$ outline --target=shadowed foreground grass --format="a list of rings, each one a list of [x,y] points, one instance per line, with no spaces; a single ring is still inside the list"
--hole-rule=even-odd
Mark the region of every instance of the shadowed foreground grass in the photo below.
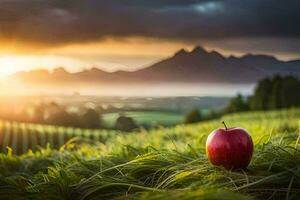
[[[10,152],[0,155],[0,199],[137,199],[214,199],[218,200],[245,199],[300,199],[300,152],[299,135],[300,113],[299,109],[262,113],[258,112],[224,116],[227,124],[246,128],[252,135],[255,145],[254,157],[247,171],[228,171],[220,167],[215,167],[208,163],[205,153],[205,141],[208,134],[214,129],[220,126],[218,120],[199,124],[125,135],[117,135],[107,140],[105,144],[101,143],[91,144],[81,142],[75,139],[70,141],[59,150],[55,150],[49,147],[35,152],[29,152],[21,156],[15,156]]]

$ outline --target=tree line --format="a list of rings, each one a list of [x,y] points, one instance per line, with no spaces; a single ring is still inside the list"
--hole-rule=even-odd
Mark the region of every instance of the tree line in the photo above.
[[[265,78],[259,81],[256,85],[253,95],[247,97],[239,94],[231,99],[228,104],[223,110],[217,111],[212,111],[206,115],[202,115],[198,109],[193,110],[185,115],[185,123],[193,123],[201,121],[220,117],[225,114],[230,113],[247,111],[254,110],[269,110],[287,108],[296,107],[300,107],[300,81],[296,77],[288,75],[288,76],[275,75],[270,78]]]
[[[254,90],[254,94],[248,97],[244,97],[240,94],[233,98],[231,100],[227,106],[224,111],[225,113],[246,111],[249,110],[269,110],[287,108],[296,107],[300,106],[300,81],[296,77],[290,76],[284,76],[276,75],[271,78],[266,78],[259,81]]]
[[[5,103],[0,104],[0,119],[3,120],[31,123],[64,126],[79,128],[94,129],[113,129],[123,131],[131,131],[139,127],[135,121],[131,118],[120,114],[116,120],[113,128],[107,126],[104,122],[102,117],[102,113],[96,109],[90,108],[73,108],[73,109],[68,106],[60,105],[54,102],[42,102],[36,105],[26,106],[20,106],[16,110],[16,106],[9,106]]]

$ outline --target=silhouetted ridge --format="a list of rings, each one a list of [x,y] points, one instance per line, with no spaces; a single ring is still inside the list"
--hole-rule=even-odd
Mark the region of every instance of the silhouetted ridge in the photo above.
[[[57,76],[63,76],[69,74],[63,67],[59,67],[59,68],[54,69],[52,73],[52,75]]]
[[[208,53],[204,48],[200,46],[196,46],[190,53],[195,54],[207,54]]]
[[[106,84],[126,84],[131,83],[135,84],[152,83],[225,83],[254,83],[259,80],[268,76],[272,76],[275,74],[292,75],[300,78],[300,60],[284,62],[279,60],[272,56],[266,55],[262,55],[248,54],[241,57],[229,56],[231,57],[225,57],[217,51],[213,51],[209,52],[200,46],[196,46],[193,50],[189,52],[182,48],[174,54],[174,56],[158,62],[148,67],[132,72],[121,71],[109,73],[96,68],[76,73],[68,73],[65,69],[61,68],[54,70],[53,74],[49,74],[47,70],[36,70],[29,72],[18,73],[12,77],[25,82],[36,82],[42,85],[47,79],[47,82],[60,82],[72,84],[73,82],[80,83],[80,82]]]
[[[181,49],[175,53],[174,56],[175,57],[182,56],[184,56],[190,53],[184,49]]]

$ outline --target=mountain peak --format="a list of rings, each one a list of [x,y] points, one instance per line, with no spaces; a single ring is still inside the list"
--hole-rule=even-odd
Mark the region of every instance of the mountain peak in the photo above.
[[[196,46],[191,52],[191,53],[204,54],[209,53],[201,46]]]
[[[92,67],[92,68],[87,71],[89,71],[94,73],[98,73],[101,72],[101,73],[104,71],[96,67]]]
[[[188,53],[189,52],[184,49],[181,49],[175,53],[174,56],[176,57],[182,55],[187,55]]]
[[[23,80],[26,82],[32,82],[42,84],[50,81],[63,83],[64,82],[75,83],[80,82],[108,84],[123,84],[132,83],[136,84],[143,83],[215,83],[253,83],[262,78],[275,74],[291,74],[300,78],[300,71],[298,68],[300,64],[300,60],[292,62],[285,62],[278,60],[274,57],[269,55],[249,54],[239,57],[232,56],[226,57],[216,51],[208,51],[200,46],[196,46],[191,52],[184,49],[179,50],[175,55],[145,68],[132,72],[107,72],[95,67],[74,73],[70,73],[62,68],[55,69],[51,74],[46,70],[21,73],[14,75],[19,80]]]
[[[64,69],[66,68],[60,67],[59,68],[55,68],[52,72],[52,75],[64,75],[69,73]]]

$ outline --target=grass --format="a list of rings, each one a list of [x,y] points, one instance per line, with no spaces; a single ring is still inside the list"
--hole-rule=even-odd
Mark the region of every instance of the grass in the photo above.
[[[44,125],[25,123],[20,123],[4,121],[0,121],[0,152],[7,152],[7,145],[11,148],[14,153],[18,154],[22,154],[26,152],[30,149],[32,150],[36,150],[40,148],[45,148],[46,146],[50,146],[54,148],[59,148],[69,140],[75,137],[81,138],[81,140],[92,142],[98,142],[96,141],[105,142],[109,138],[118,134],[122,134],[121,132],[117,132],[112,130],[95,130],[83,129],[67,127],[48,125]]]
[[[183,123],[184,115],[172,112],[167,112],[149,111],[145,111],[143,112],[125,112],[123,113],[125,116],[133,118],[137,123],[139,125],[143,125],[147,127],[166,126],[170,126],[175,125],[179,123]],[[120,114],[118,113],[109,113],[103,115],[103,119],[106,126],[110,128],[114,128],[115,123]]]
[[[174,128],[167,128],[137,133],[111,135],[102,143],[87,143],[77,139],[71,140],[58,150],[48,147],[34,152],[30,151],[20,156],[15,155],[10,151],[6,154],[0,154],[0,199],[100,199],[143,199],[147,200],[166,199],[210,199],[223,200],[240,199],[244,200],[257,199],[299,199],[300,193],[300,146],[299,141],[300,109],[289,109],[291,110],[264,112],[252,112],[225,116],[223,120],[230,126],[240,126],[245,128],[250,132],[255,144],[254,156],[247,171],[229,171],[222,168],[213,166],[209,163],[205,154],[205,141],[207,136],[212,130],[221,126],[219,121],[204,122],[194,125],[181,125]]]

